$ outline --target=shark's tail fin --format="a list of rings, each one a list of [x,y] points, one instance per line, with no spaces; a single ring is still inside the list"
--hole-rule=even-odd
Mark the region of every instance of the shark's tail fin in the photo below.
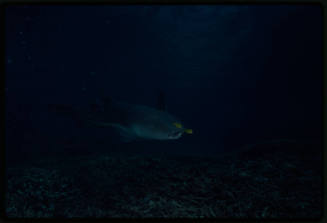
[[[73,106],[65,105],[55,104],[52,104],[48,105],[49,110],[55,112],[58,114],[63,115],[63,116],[72,118],[76,123],[78,127],[81,127],[83,123],[83,122],[80,115],[77,111],[77,110],[72,107]]]
[[[73,107],[68,105],[51,104],[49,105],[48,106],[50,110],[58,113],[59,114],[70,115],[74,115],[76,113]]]

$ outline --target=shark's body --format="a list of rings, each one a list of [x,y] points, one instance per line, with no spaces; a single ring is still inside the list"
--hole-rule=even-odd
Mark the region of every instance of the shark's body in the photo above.
[[[89,111],[80,116],[80,119],[94,125],[104,127],[113,127],[122,137],[123,141],[127,142],[128,141],[144,139],[147,140],[168,140],[180,138],[184,132],[188,133],[192,133],[192,129],[185,129],[182,125],[179,119],[165,111],[165,106],[162,101],[158,104],[158,108],[154,108],[142,105],[134,105],[126,103],[114,101],[110,99],[108,99],[101,102],[100,105],[93,105]]]

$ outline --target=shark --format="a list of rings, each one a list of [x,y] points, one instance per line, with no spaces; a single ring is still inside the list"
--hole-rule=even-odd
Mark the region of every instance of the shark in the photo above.
[[[66,106],[55,106],[56,110],[63,111],[71,114],[80,121],[99,127],[109,127],[114,129],[121,137],[121,141],[126,142],[145,140],[175,140],[181,138],[183,134],[193,134],[193,130],[189,128],[184,127],[180,119],[167,112],[164,94],[160,93],[158,96],[157,106],[153,107],[128,103],[114,100],[110,97],[104,98],[90,105],[88,111],[81,114],[78,114],[70,108]]]

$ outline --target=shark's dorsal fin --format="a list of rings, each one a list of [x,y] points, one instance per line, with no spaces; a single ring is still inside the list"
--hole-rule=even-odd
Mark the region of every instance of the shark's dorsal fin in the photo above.
[[[163,91],[161,90],[160,90],[158,95],[157,102],[157,109],[165,111],[166,109],[165,95]]]

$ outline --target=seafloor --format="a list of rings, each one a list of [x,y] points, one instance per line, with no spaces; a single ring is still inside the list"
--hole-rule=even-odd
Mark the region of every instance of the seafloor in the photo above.
[[[148,156],[144,155],[126,155],[102,154],[61,159],[44,161],[29,167],[7,167],[6,213],[8,217],[22,217],[41,218],[64,217],[68,218],[79,217],[88,217],[159,218],[200,218],[204,217],[215,218],[291,218],[312,219],[322,217],[322,158],[320,145],[309,143],[286,141],[276,141],[267,143],[260,143],[248,146],[239,151],[219,157],[207,157],[167,155]]]

